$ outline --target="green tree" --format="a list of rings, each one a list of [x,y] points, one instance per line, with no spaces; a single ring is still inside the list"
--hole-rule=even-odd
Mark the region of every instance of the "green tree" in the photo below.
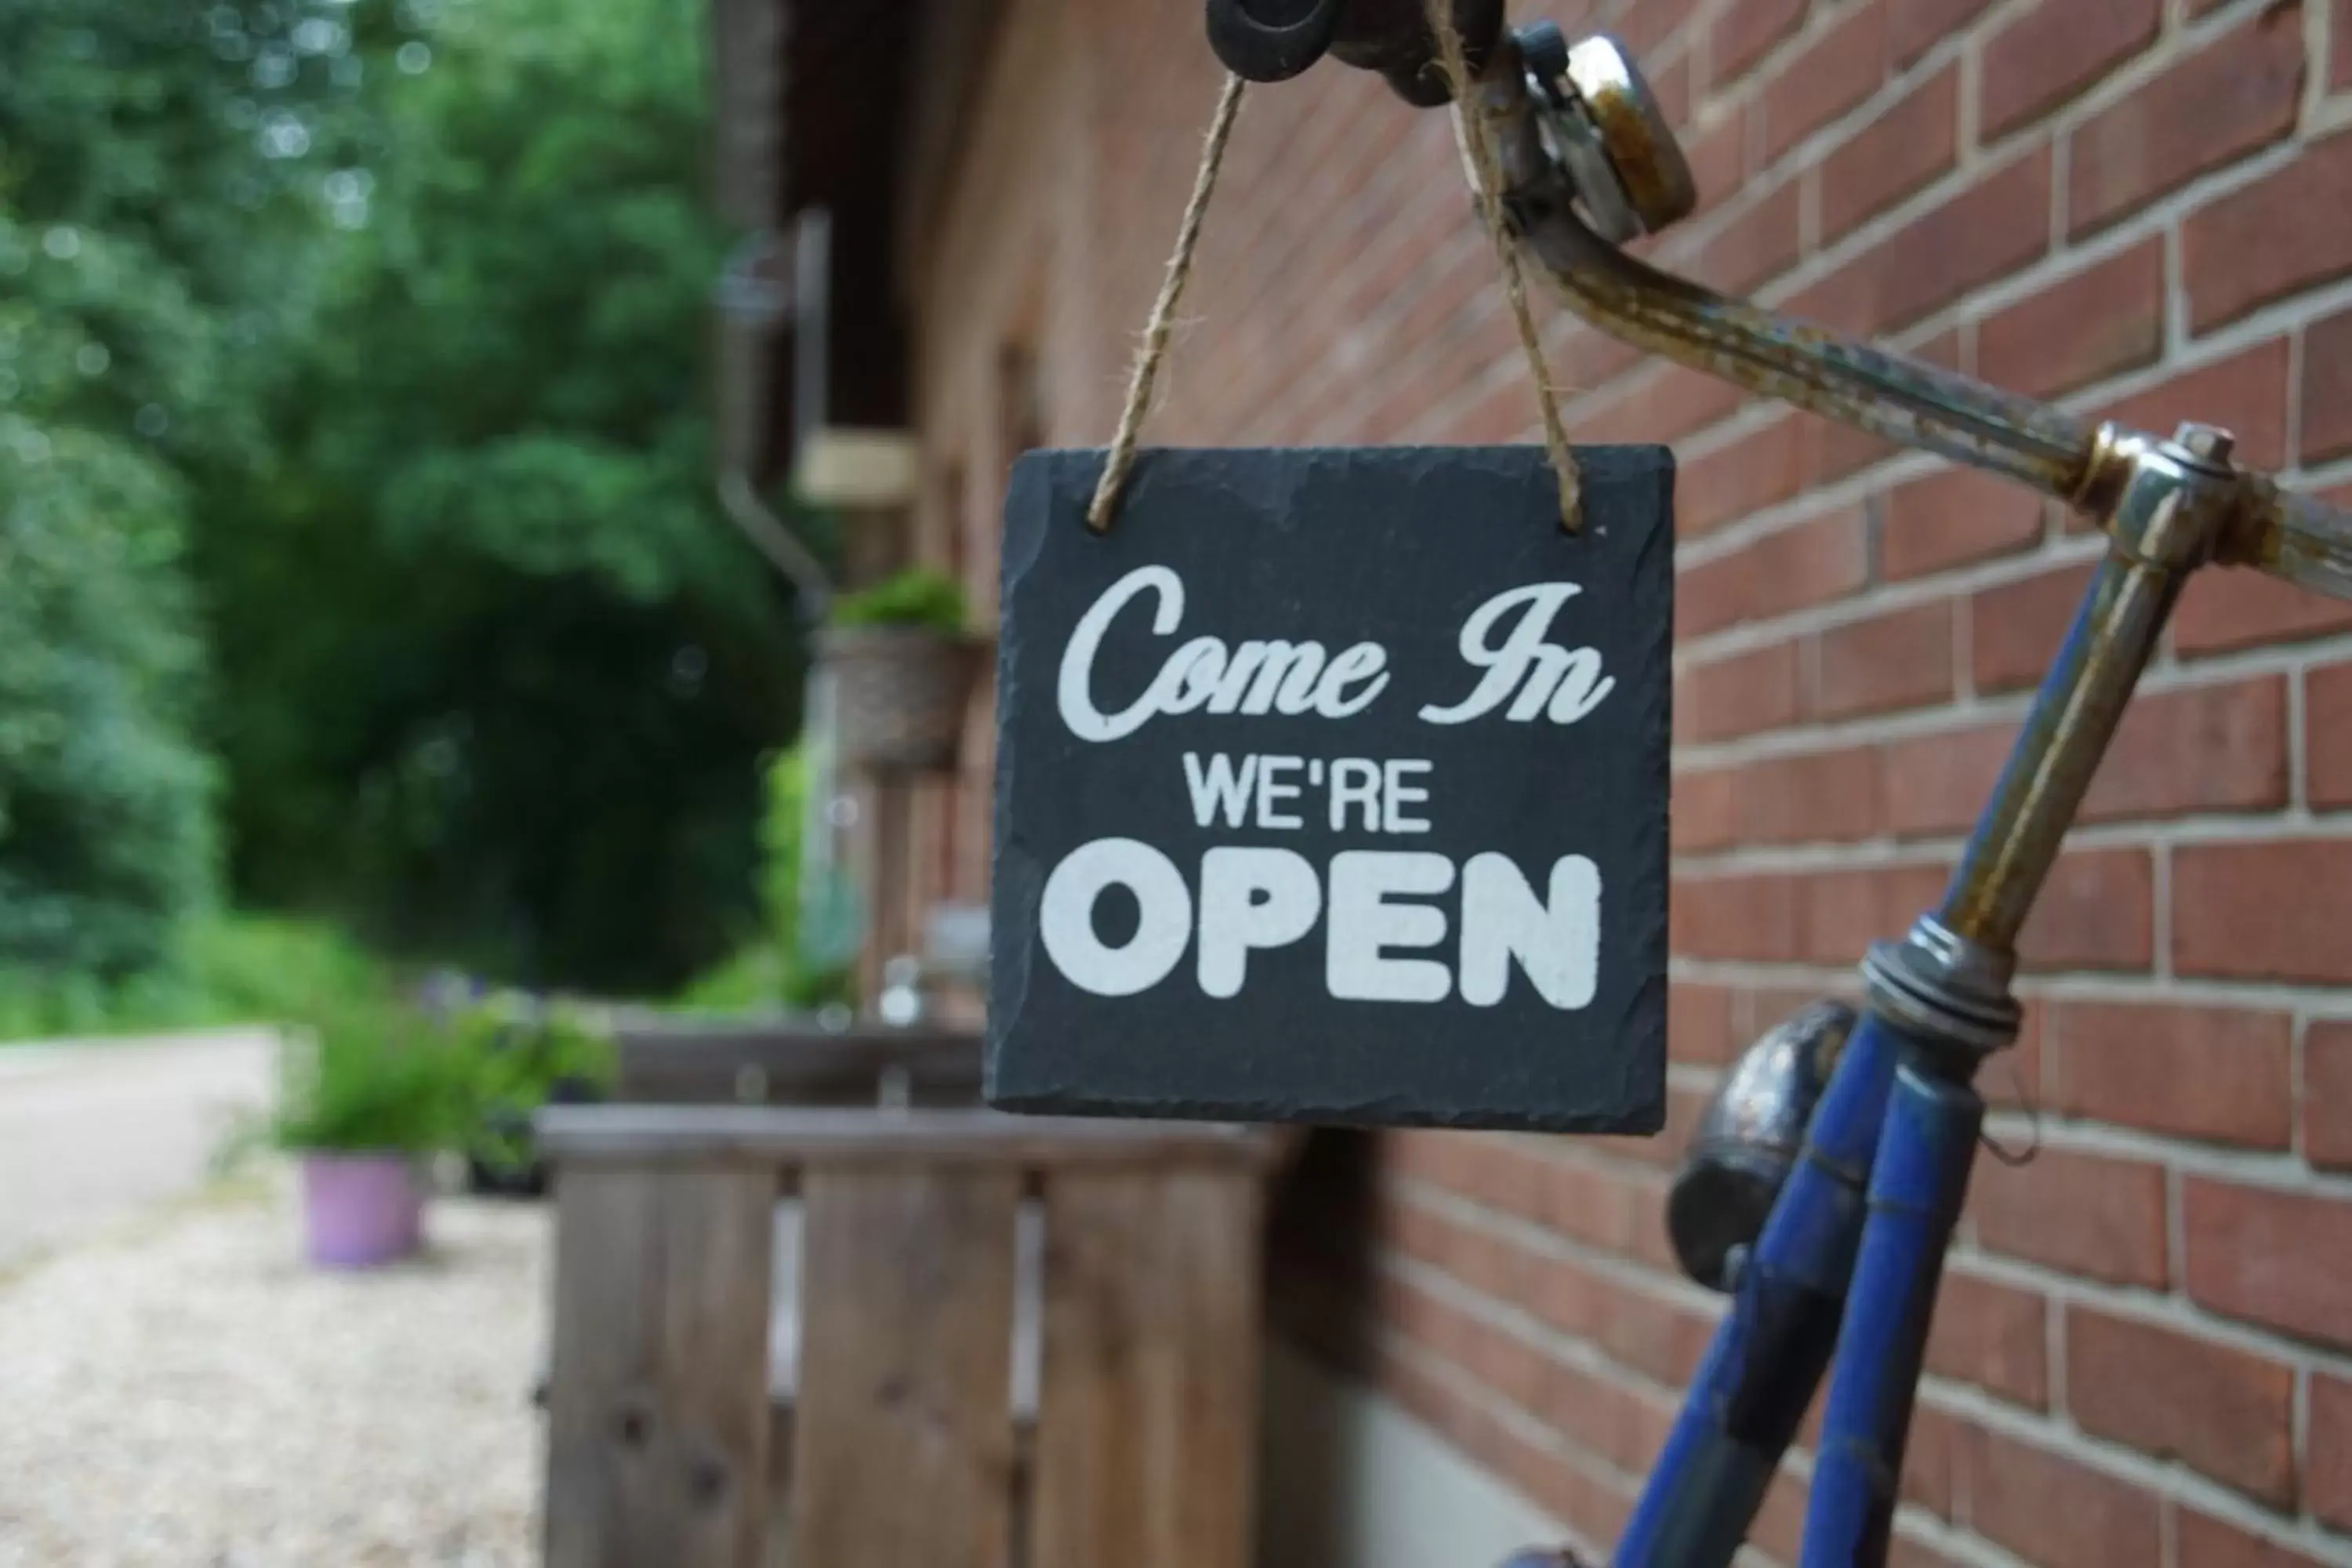
[[[307,236],[325,232],[321,171],[362,152],[355,8],[314,3],[191,7],[181,0],[0,0],[0,970],[30,970],[49,981],[116,980],[156,963],[177,921],[206,897],[213,872],[213,772],[192,731],[203,662],[183,567],[190,465],[253,463],[262,451],[256,374],[272,336],[300,317]]]
[[[212,484],[204,498],[196,559],[215,621],[221,746],[231,768],[230,821],[240,890],[265,903],[334,906],[394,944],[447,953],[520,979],[622,988],[666,987],[727,950],[754,921],[760,753],[789,736],[796,718],[801,658],[781,593],[712,504],[700,352],[722,243],[697,189],[709,156],[698,9],[674,0],[505,0],[447,9],[382,95],[388,135],[366,194],[367,222],[346,235],[306,353],[272,407],[285,461]]]

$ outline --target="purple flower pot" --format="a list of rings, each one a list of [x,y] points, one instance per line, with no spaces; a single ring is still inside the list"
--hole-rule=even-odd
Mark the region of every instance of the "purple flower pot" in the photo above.
[[[421,1243],[423,1196],[412,1156],[397,1152],[341,1154],[313,1152],[303,1155],[301,1168],[306,1255],[312,1266],[331,1268],[366,1268],[395,1261],[415,1252]]]

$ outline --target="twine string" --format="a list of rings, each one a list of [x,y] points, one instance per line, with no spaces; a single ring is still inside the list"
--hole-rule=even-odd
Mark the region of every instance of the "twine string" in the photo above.
[[[1455,129],[1467,152],[1475,200],[1498,258],[1508,304],[1534,386],[1546,447],[1558,486],[1561,527],[1573,533],[1580,525],[1580,477],[1569,442],[1528,299],[1521,260],[1506,225],[1501,195],[1503,184],[1498,155],[1469,69],[1451,0],[1426,0],[1426,13],[1451,91]]]
[[[1450,0],[1426,0],[1427,16],[1451,89],[1454,131],[1465,155],[1475,201],[1498,259],[1514,324],[1533,383],[1549,458],[1556,478],[1561,525],[1573,532],[1580,523],[1580,480],[1547,366],[1519,258],[1505,220],[1499,158],[1470,73]],[[1170,343],[1177,307],[1192,271],[1205,215],[1236,121],[1245,81],[1229,72],[1205,139],[1192,191],[1134,361],[1119,419],[1087,514],[1087,525],[1097,533],[1108,531],[1134,466],[1139,436]]]
[[[1202,223],[1236,119],[1244,84],[1240,75],[1228,73],[1203,146],[1192,189],[1135,359],[1121,416],[1087,515],[1087,525],[1097,532],[1106,532],[1134,462],[1140,429],[1169,343],[1175,311],[1192,271]]]

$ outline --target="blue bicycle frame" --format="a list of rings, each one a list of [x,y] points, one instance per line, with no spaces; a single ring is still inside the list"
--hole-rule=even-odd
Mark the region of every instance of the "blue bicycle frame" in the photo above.
[[[1938,908],[1864,962],[1865,1012],[1834,1051],[1794,1159],[1769,1171],[1769,1210],[1732,1257],[1732,1300],[1612,1559],[1619,1568],[1726,1568],[1740,1547],[1824,1373],[1831,1379],[1799,1556],[1803,1568],[1877,1568],[1888,1552],[1906,1436],[1945,1254],[1965,1195],[1984,1108],[1971,1083],[1984,1058],[2013,1042],[2020,1013],[2010,989],[2015,942],[2183,584],[2210,561],[2253,567],[2336,597],[2352,598],[2352,517],[2233,464],[2226,432],[2186,425],[2169,440],[2074,416],[1700,288],[1626,256],[1618,245],[1685,216],[1696,202],[1687,165],[1636,65],[1612,38],[1569,44],[1549,24],[1507,32],[1501,0],[1424,0],[1445,9],[1475,69],[1460,112],[1481,117],[1504,179],[1504,204],[1519,245],[1582,317],[1630,343],[1899,444],[1989,470],[2062,500],[2098,523],[2112,542]],[[1445,103],[1423,0],[1206,0],[1211,42],[1237,76],[1278,81],[1328,53],[1383,74],[1409,103]]]

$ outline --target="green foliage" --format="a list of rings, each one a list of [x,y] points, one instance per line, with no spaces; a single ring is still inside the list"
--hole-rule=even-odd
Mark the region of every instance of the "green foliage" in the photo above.
[[[458,1147],[477,1124],[478,1066],[461,1038],[373,997],[350,997],[321,1005],[305,1048],[288,1051],[289,1072],[268,1132],[278,1147],[295,1151],[428,1152]]]
[[[296,1022],[310,1016],[319,997],[390,994],[395,978],[384,966],[336,929],[317,921],[215,912],[201,913],[176,925],[167,954],[159,964],[113,983],[73,969],[0,969],[0,1043],[238,1025]]]
[[[560,1096],[599,1093],[610,1088],[617,1068],[611,1032],[597,1017],[572,1003],[541,1000],[519,993],[499,990],[457,1010],[446,1023],[470,1074],[468,1151],[494,1170],[511,1171],[528,1164],[531,1154],[530,1115]]]
[[[958,582],[933,568],[908,569],[868,588],[834,600],[828,614],[831,624],[843,627],[884,626],[924,627],[946,633],[959,633],[965,627],[967,610],[963,591]]]
[[[246,902],[333,909],[374,942],[535,984],[662,992],[718,955],[753,916],[760,757],[797,723],[801,657],[779,587],[716,510],[700,359],[722,244],[692,184],[709,157],[698,11],[671,0],[451,0],[433,37],[430,68],[384,87],[387,145],[373,165],[366,226],[344,236],[306,353],[290,365],[271,410],[284,447],[276,467],[207,486],[194,557],[217,626],[218,743],[229,765],[233,879]]]
[[[697,1012],[735,1012],[782,1006],[804,1012],[855,1001],[855,973],[851,965],[858,923],[853,891],[845,876],[812,877],[805,865],[805,839],[811,809],[807,762],[802,747],[796,746],[772,758],[765,771],[765,801],[761,818],[760,886],[764,922],[759,936],[689,984],[677,999],[680,1009]]]
[[[364,184],[371,121],[360,85],[372,56],[396,34],[389,0],[0,0],[0,968],[17,971],[0,989],[10,1026],[93,1025],[186,1006],[184,984],[163,971],[175,924],[205,903],[214,883],[215,776],[198,730],[205,659],[184,565],[191,502],[207,468],[244,472],[268,460],[262,398],[272,365],[307,319],[323,241]]]
[[[0,414],[0,965],[42,969],[113,984],[163,959],[174,921],[205,897],[213,877],[212,768],[184,727],[200,664],[178,563],[177,491],[167,472],[141,454],[94,432]]]
[[[192,994],[202,999],[206,1022],[290,1024],[304,1019],[319,998],[389,996],[397,976],[339,930],[322,922],[281,917],[214,915],[190,922],[177,942],[173,968]]]

